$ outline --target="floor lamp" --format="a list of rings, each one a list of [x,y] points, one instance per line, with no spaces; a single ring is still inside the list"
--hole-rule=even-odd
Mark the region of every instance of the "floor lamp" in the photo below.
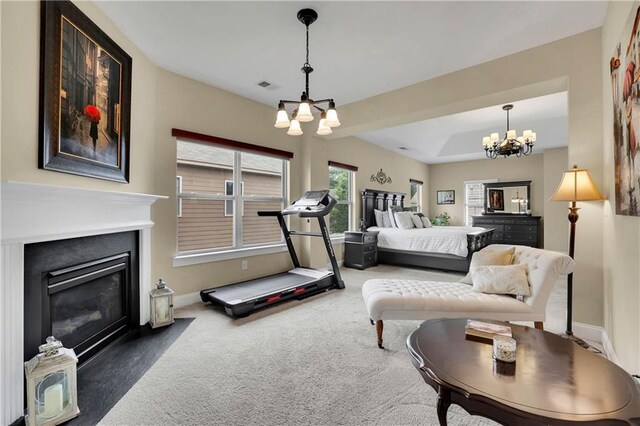
[[[550,200],[555,201],[571,202],[569,209],[568,219],[570,223],[569,255],[573,260],[574,256],[576,225],[579,208],[575,206],[577,201],[599,201],[605,199],[600,192],[586,169],[579,169],[575,164],[572,169],[564,172],[561,182]],[[565,334],[569,338],[585,348],[590,347],[587,343],[573,335],[572,328],[572,295],[573,273],[568,275],[567,286],[567,322]]]

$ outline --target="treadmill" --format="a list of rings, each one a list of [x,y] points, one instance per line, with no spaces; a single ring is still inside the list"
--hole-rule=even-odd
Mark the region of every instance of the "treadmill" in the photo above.
[[[258,216],[275,216],[279,222],[294,268],[287,272],[214,288],[202,290],[200,294],[202,302],[222,306],[227,314],[233,318],[246,316],[255,310],[270,306],[292,298],[302,299],[309,296],[335,288],[344,289],[345,285],[341,277],[324,217],[329,214],[338,202],[329,194],[329,190],[307,191],[303,196],[288,207],[281,211],[259,211]],[[332,266],[332,271],[324,271],[301,267],[291,237],[295,235],[315,237],[322,237]],[[321,233],[293,231],[288,229],[284,216],[295,214],[302,218],[317,218],[320,227]]]

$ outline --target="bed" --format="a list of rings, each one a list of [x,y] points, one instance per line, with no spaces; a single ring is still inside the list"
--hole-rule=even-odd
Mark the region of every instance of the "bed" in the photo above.
[[[365,189],[362,193],[362,220],[363,226],[371,230],[379,231],[378,240],[378,262],[387,264],[415,266],[464,272],[468,271],[471,257],[474,253],[489,245],[492,239],[493,229],[466,227],[436,227],[432,228],[403,230],[395,228],[377,228],[375,220],[374,210],[380,210],[387,211],[389,206],[399,206],[404,208],[404,193]]]

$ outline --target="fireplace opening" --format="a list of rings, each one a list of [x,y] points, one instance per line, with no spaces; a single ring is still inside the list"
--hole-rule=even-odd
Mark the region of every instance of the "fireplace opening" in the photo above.
[[[138,239],[137,232],[127,232],[25,245],[25,330],[24,349],[25,361],[37,354],[39,345],[52,334],[68,348],[73,348],[78,356],[80,364],[139,324]]]

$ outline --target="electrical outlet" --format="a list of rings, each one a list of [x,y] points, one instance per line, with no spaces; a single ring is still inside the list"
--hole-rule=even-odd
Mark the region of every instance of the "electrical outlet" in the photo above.
[[[243,260],[241,263],[241,269],[243,270],[247,270],[248,268],[248,262],[247,260]]]

